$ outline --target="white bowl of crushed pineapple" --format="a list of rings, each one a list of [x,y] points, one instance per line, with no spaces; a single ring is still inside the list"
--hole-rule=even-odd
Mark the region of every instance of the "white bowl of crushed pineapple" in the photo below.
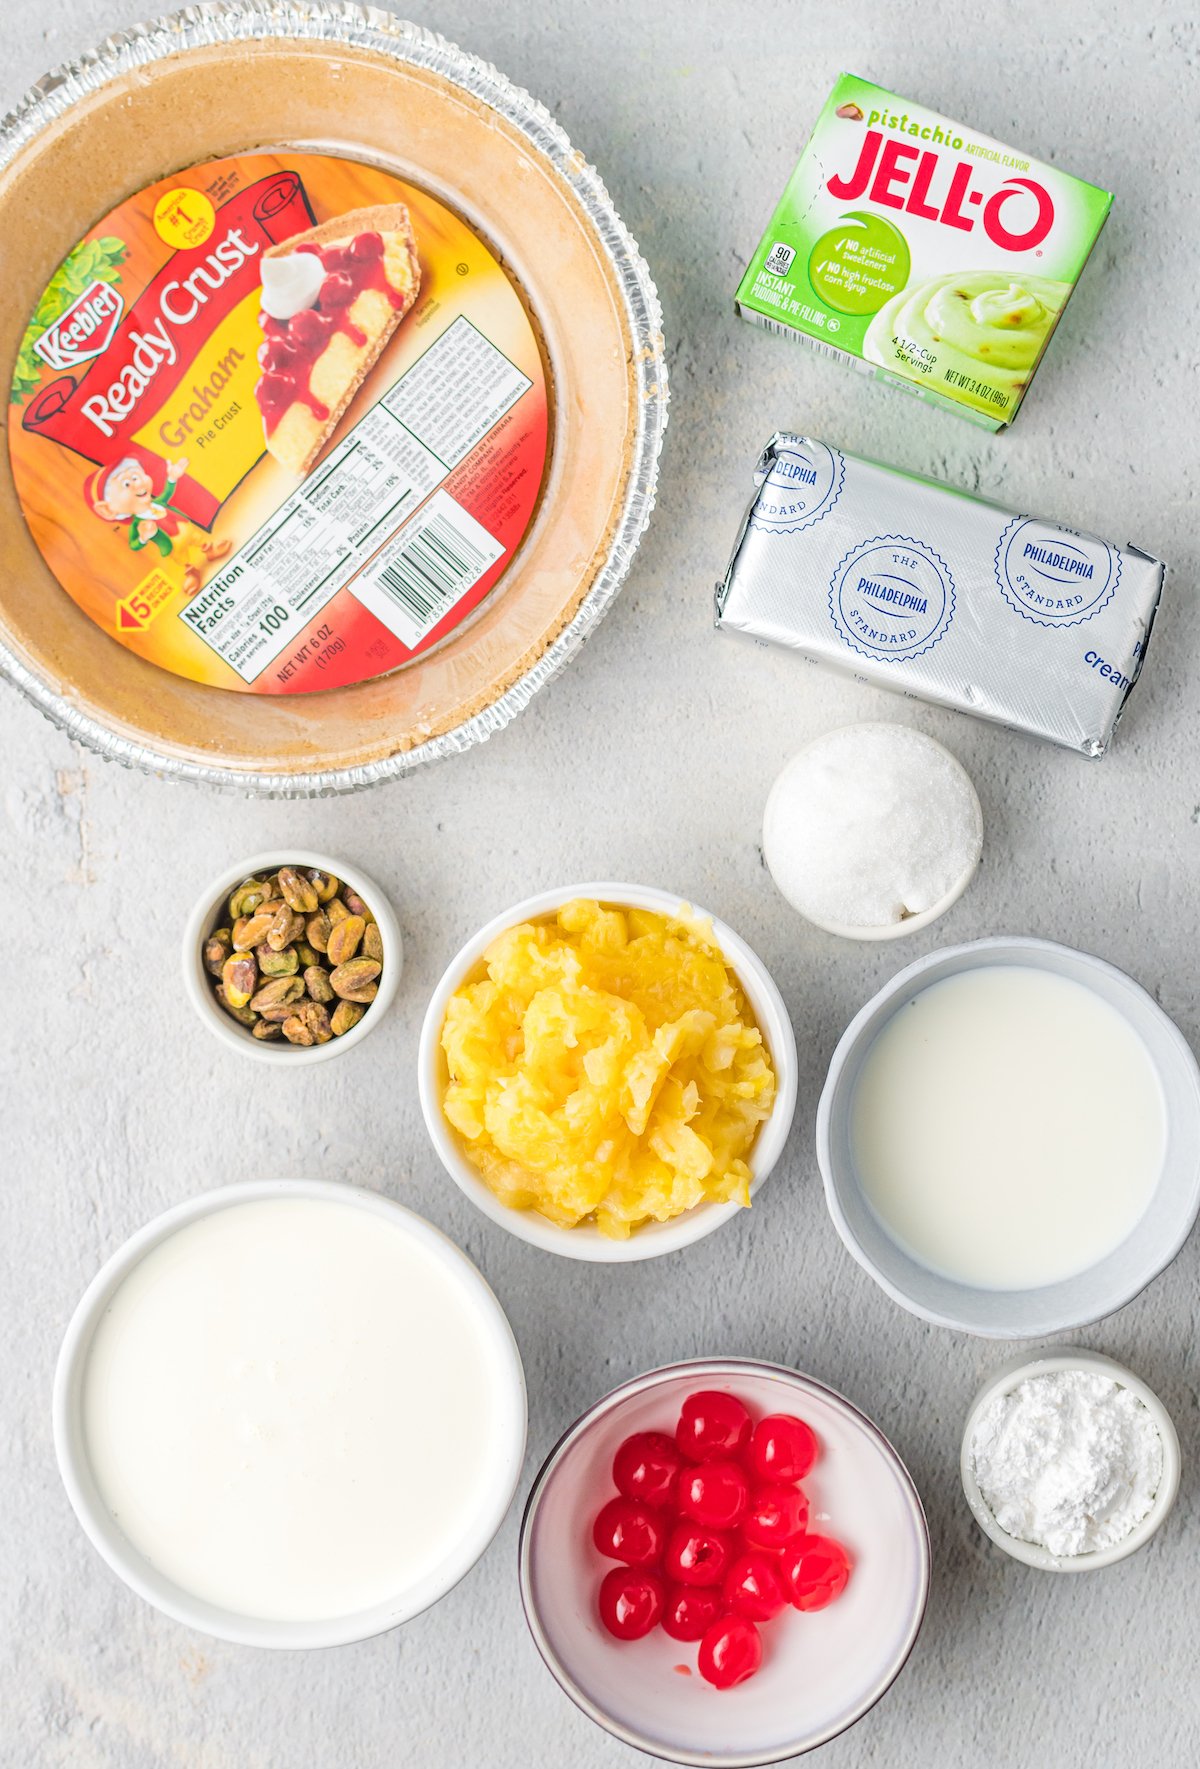
[[[449,964],[428,1005],[419,1048],[419,1095],[428,1132],[445,1170],[484,1214],[512,1234],[547,1251],[594,1262],[622,1262],[660,1256],[694,1243],[738,1215],[765,1181],[784,1148],[795,1112],[798,1068],[794,1032],[782,996],[762,961],[729,925],[671,891],[619,882],[598,882],[546,891],[508,908],[481,928]]]

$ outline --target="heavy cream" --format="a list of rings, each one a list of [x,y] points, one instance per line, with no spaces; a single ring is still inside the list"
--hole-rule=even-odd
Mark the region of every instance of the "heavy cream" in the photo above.
[[[148,1253],[117,1289],[95,1335],[84,1377],[82,1413],[87,1453],[101,1496],[132,1546],[161,1573],[191,1594],[242,1615],[288,1622],[350,1615],[401,1596],[440,1564],[473,1525],[489,1489],[498,1359],[475,1288],[404,1225],[349,1202],[282,1197],[222,1208],[180,1229]]]
[[[957,1282],[1003,1290],[1045,1286],[1083,1271],[1113,1251],[1138,1223],[1158,1180],[1166,1147],[1165,1109],[1158,1077],[1142,1041],[1116,1009],[1078,982],[1031,967],[1005,965],[976,967],[933,983],[891,1017],[866,1055],[851,1107],[851,1141],[863,1192],[887,1232],[919,1261]]]

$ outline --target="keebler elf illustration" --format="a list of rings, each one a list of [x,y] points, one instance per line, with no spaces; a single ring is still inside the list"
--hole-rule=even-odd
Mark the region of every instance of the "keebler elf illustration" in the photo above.
[[[165,483],[156,494],[150,472],[139,458],[129,454],[112,464],[98,468],[86,481],[84,491],[89,507],[105,522],[128,525],[125,532],[129,547],[136,552],[153,545],[163,561],[174,557],[182,566],[182,589],[186,597],[192,597],[204,581],[205,567],[225,558],[232,549],[231,539],[215,540],[201,534],[187,517],[170,503],[189,463],[185,457],[165,463]]]

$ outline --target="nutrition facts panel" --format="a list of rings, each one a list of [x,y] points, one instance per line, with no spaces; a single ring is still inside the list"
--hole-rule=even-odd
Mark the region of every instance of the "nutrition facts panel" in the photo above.
[[[533,384],[465,318],[458,318],[183,610],[178,616],[248,683],[254,682],[340,590],[350,585],[386,545],[393,554],[401,531],[423,503]],[[492,563],[502,550],[480,529],[462,562],[465,569],[451,571],[434,596],[422,584],[419,598],[407,584],[385,595],[386,573],[376,573],[361,600],[410,647],[450,605],[448,586],[462,593],[477,579],[476,561]]]

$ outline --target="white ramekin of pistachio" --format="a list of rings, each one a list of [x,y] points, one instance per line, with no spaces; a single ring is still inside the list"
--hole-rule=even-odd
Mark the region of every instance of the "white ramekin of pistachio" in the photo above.
[[[286,1065],[325,1060],[353,1046],[379,1023],[396,992],[403,960],[400,926],[379,885],[360,870],[328,856],[291,847],[254,855],[229,866],[203,890],[189,917],[183,939],[182,968],[185,991],[202,1020],[224,1045],[262,1061]]]

